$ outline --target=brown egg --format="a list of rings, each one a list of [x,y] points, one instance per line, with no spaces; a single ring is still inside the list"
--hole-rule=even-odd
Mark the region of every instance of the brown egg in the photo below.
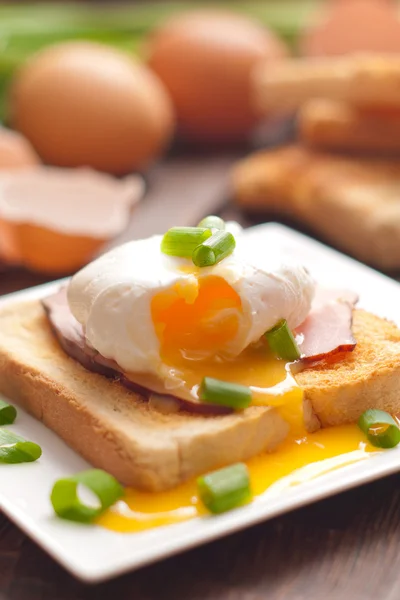
[[[159,79],[145,66],[128,56],[108,47],[88,42],[68,42],[45,49],[28,61],[17,76],[11,95],[11,121],[30,141],[45,162],[61,166],[88,166],[114,174],[121,174],[144,168],[159,155],[169,142],[173,132],[174,121],[172,105],[168,95]]]
[[[300,50],[303,55],[312,57],[323,56],[332,56],[358,52],[400,53],[400,23],[396,4],[385,0],[331,0],[331,2],[323,3],[309,27],[305,29],[299,41]]]
[[[0,127],[0,169],[4,169],[23,168],[29,166],[36,165],[40,162],[37,155],[29,142],[20,134],[11,130]]]
[[[175,105],[180,131],[187,139],[198,142],[234,142],[245,139],[256,120],[251,107],[250,96],[250,74],[257,61],[268,59],[275,60],[287,55],[286,47],[274,34],[247,18],[226,12],[209,10],[193,12],[173,18],[155,33],[148,47],[148,63],[164,83],[170,93]]]

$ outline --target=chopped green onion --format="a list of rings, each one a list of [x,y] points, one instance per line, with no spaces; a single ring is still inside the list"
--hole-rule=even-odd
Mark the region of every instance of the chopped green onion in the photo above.
[[[208,510],[213,513],[221,513],[242,505],[251,498],[250,480],[248,470],[246,465],[242,463],[238,463],[227,467],[207,474],[198,478],[197,483],[199,495],[202,501]]]
[[[15,421],[17,414],[15,407],[0,399],[0,425],[4,425],[11,424]]]
[[[237,409],[242,409],[246,408],[250,405],[252,398],[252,394],[251,389],[245,386],[238,384],[226,382],[208,377],[204,377],[199,389],[199,398],[204,401]]]
[[[122,496],[124,492],[123,488],[115,478],[103,470],[97,469],[91,469],[79,473],[71,477],[58,480],[54,485],[51,494],[51,500],[54,510],[59,517],[68,520],[87,523],[92,521],[117,501]],[[96,507],[91,506],[81,501],[78,496],[78,487],[79,483],[83,485],[96,495],[99,502],[100,506]]]
[[[15,464],[35,461],[41,456],[42,452],[40,446],[35,443],[26,440],[6,429],[0,429],[0,463]]]
[[[173,227],[167,231],[163,237],[161,244],[161,251],[165,254],[172,256],[185,257],[191,257],[195,248],[209,238],[212,234],[208,228],[192,227]]]
[[[198,223],[198,227],[201,227],[210,229],[225,230],[226,225],[224,221],[220,217],[212,215],[210,215],[201,220],[199,224]]]
[[[265,333],[265,336],[273,353],[284,360],[293,361],[300,358],[301,354],[295,339],[285,320],[283,319],[276,324],[272,329]]]
[[[193,263],[199,267],[211,266],[219,262],[232,253],[236,245],[235,239],[231,232],[224,231],[217,231],[209,238],[194,249],[192,256]]]
[[[362,414],[358,421],[358,426],[366,435],[369,442],[376,447],[385,448],[392,448],[398,445],[400,441],[400,429],[398,425],[391,415],[384,411],[373,409],[369,409]]]

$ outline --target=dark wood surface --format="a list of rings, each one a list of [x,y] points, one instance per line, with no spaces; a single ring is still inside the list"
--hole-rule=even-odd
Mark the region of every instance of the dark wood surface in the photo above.
[[[246,530],[101,585],[88,586],[76,581],[4,517],[0,515],[0,600],[159,600],[264,600],[400,600],[400,475],[395,475]],[[209,158],[199,156],[191,158],[174,158],[156,168],[149,176],[149,190],[145,200],[134,215],[129,230],[122,236],[121,241],[161,231],[172,224],[194,223],[206,213],[220,211],[227,216],[237,216],[235,209],[224,203],[227,197],[227,173],[233,157],[223,156]],[[6,293],[44,282],[42,277],[22,272],[2,272],[0,276],[0,293]],[[241,216],[242,222],[251,223]]]

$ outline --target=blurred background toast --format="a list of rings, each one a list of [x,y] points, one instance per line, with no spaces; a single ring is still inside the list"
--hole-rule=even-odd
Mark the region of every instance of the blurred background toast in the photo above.
[[[252,104],[261,116],[284,115],[294,118],[295,143],[255,153],[237,163],[232,172],[233,197],[243,210],[263,214],[265,218],[286,218],[360,260],[382,270],[391,271],[400,269],[400,53],[391,53],[328,53],[319,56],[290,58],[278,64],[259,63],[252,73]]]
[[[301,107],[298,114],[297,129],[300,140],[311,147],[316,149],[349,152],[355,152],[372,154],[381,153],[392,153],[400,151],[400,111],[371,111],[361,110],[345,102],[332,100],[328,98],[316,98],[308,101]]]
[[[299,145],[292,145],[275,150],[258,152],[237,164],[232,173],[233,193],[237,203],[247,211],[263,211],[269,215],[289,215],[295,220],[305,225],[332,244],[360,260],[384,270],[400,269],[400,159],[366,159],[345,157],[315,152]]]
[[[341,57],[299,58],[288,60],[281,64],[272,65],[260,64],[253,72],[253,97],[256,110],[261,114],[280,113],[284,112],[288,113],[295,112],[307,101],[314,98],[327,98],[348,103],[360,107],[376,107],[400,110],[400,55],[368,54],[355,54]]]

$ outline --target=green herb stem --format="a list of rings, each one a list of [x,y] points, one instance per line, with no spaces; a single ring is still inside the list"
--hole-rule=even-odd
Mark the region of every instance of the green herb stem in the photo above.
[[[64,478],[57,481],[54,485],[51,494],[51,503],[57,515],[62,518],[68,520],[87,523],[92,521],[116,502],[123,494],[123,488],[115,478],[106,472],[99,469],[90,469],[77,474],[68,478]],[[95,507],[89,505],[80,500],[78,493],[78,487],[80,484],[89,489],[97,498],[99,502],[99,506]]]
[[[251,499],[251,493],[249,473],[246,465],[242,463],[238,463],[228,467],[215,471],[198,478],[197,483],[199,495],[202,501],[208,510],[213,513],[222,513],[237,507],[243,504]]]
[[[298,360],[301,356],[301,354],[295,339],[285,320],[283,319],[276,324],[272,329],[265,333],[265,336],[272,351],[278,357],[288,361],[293,361]]]
[[[212,266],[225,258],[232,253],[235,248],[236,244],[234,236],[229,232],[220,230],[216,232],[210,237],[197,247],[193,251],[192,259],[194,264],[199,267],[203,267]]]
[[[202,401],[220,405],[236,409],[245,409],[250,405],[252,398],[252,394],[251,389],[243,385],[222,381],[209,377],[205,377],[202,382],[199,389],[199,397]]]

